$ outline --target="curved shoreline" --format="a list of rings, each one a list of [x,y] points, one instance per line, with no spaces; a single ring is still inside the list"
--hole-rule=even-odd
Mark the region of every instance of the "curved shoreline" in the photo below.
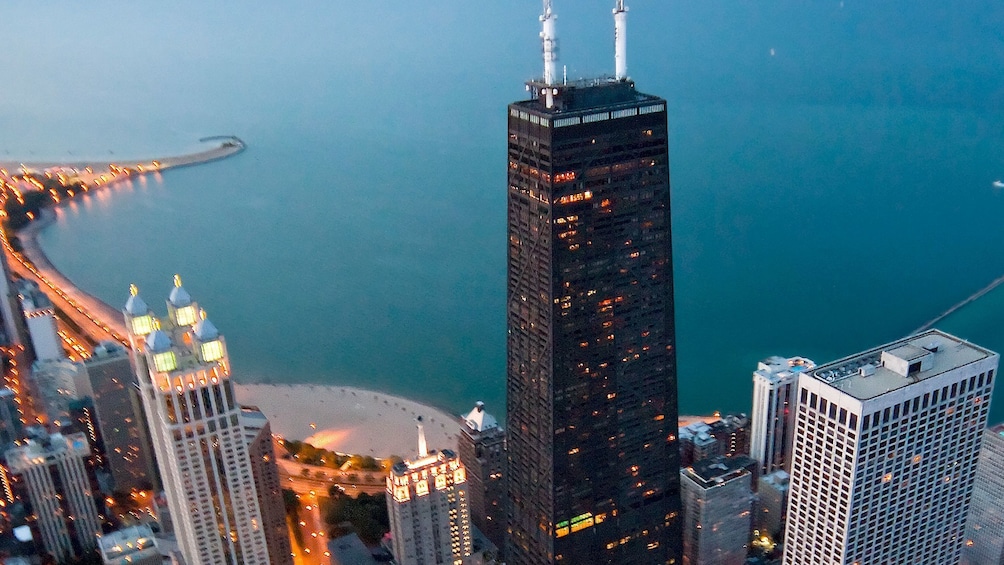
[[[422,415],[429,448],[456,449],[456,435],[462,430],[460,417],[433,406],[392,394],[350,386],[311,384],[245,384],[234,381],[237,399],[242,405],[255,407],[262,411],[269,420],[273,434],[283,438],[302,440],[315,446],[337,452],[357,455],[414,457],[419,446],[415,419]]]
[[[350,386],[305,383],[290,384],[243,383],[235,379],[235,389],[241,403],[256,406],[265,413],[276,435],[305,440],[317,446],[343,452],[384,457],[391,455],[412,456],[418,445],[414,419],[421,414],[426,421],[429,440],[442,448],[454,448],[461,419],[445,409],[392,394]],[[19,265],[28,270],[18,274],[38,277],[45,292],[55,292],[75,306],[80,305],[101,325],[105,325],[119,342],[125,341],[126,329],[119,311],[78,286],[53,265],[38,242],[38,234],[55,220],[55,212],[46,209],[42,215],[15,232],[22,250],[17,253],[5,245],[12,268]],[[221,145],[205,151],[160,159],[156,169],[138,171],[110,180],[105,186],[137,174],[205,163],[234,155],[246,149],[245,143],[233,135],[202,138],[199,142],[222,141]],[[23,163],[24,167],[32,169],[75,168],[110,169],[114,162],[84,162],[71,163],[47,162]]]
[[[109,304],[82,289],[65,276],[58,268],[53,265],[38,243],[38,232],[55,222],[55,213],[47,209],[44,214],[15,233],[21,246],[21,255],[39,274],[44,274],[43,289],[47,291],[59,292],[62,296],[87,305],[89,311],[105,325],[111,328],[112,337],[121,343],[126,343],[126,328],[120,312]],[[18,259],[9,257],[9,262]]]
[[[38,233],[53,221],[55,212],[43,209],[42,214],[13,233],[20,243],[21,250],[15,253],[4,236],[3,241],[10,268],[20,276],[35,279],[44,290],[57,294],[70,309],[63,312],[78,324],[94,324],[103,338],[108,337],[126,344],[124,323],[116,309],[80,288],[51,263],[38,242]],[[235,155],[243,151],[247,145],[239,138],[232,135],[201,138],[199,142],[220,141],[214,147],[201,151],[151,160],[145,165],[141,163],[124,166],[111,162],[37,162],[12,164],[8,161],[0,161],[0,168],[40,171],[48,176],[53,172],[63,175],[69,170],[82,185],[105,186],[149,172],[158,173],[168,169],[207,163]],[[57,200],[55,208],[73,199]]]

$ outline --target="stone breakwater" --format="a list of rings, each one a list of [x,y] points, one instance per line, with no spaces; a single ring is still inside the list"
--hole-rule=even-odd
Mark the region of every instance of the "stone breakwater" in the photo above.
[[[158,163],[152,170],[163,170],[205,163],[225,158],[241,152],[246,148],[246,144],[238,136],[227,135],[200,138],[199,143],[220,142],[216,146],[200,151],[181,155],[153,158],[118,160],[45,161],[22,161],[0,160],[0,168],[11,170],[23,167],[34,170],[43,171],[56,168],[69,169],[87,169],[107,171],[113,165],[124,167],[131,167],[137,163]]]

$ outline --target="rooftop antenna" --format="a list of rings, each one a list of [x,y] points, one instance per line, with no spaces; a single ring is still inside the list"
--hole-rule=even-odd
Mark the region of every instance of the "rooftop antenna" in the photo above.
[[[557,41],[556,32],[556,15],[553,13],[551,0],[543,0],[543,12],[540,18],[542,25],[542,30],[540,36],[542,40],[544,67],[544,71],[543,82],[547,85],[554,85],[556,81]]]
[[[613,11],[615,26],[615,77],[617,81],[625,80],[627,77],[627,15],[628,8],[624,5],[624,0],[617,0]]]

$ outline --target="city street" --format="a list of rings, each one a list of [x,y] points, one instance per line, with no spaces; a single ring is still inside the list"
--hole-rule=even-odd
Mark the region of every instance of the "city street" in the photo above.
[[[297,541],[297,537],[291,531],[291,540],[295,565],[329,565],[331,561],[327,547],[328,537],[319,506],[321,496],[326,496],[327,492],[312,494],[306,493],[297,495],[300,503],[299,510],[300,523],[296,525],[300,529],[305,547],[301,547]]]

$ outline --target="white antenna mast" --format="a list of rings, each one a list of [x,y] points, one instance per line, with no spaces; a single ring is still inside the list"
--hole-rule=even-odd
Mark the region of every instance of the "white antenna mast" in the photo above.
[[[418,431],[419,458],[424,458],[428,456],[428,451],[422,416],[418,416],[416,420]]]
[[[555,84],[556,80],[557,43],[556,30],[556,17],[552,10],[552,4],[551,0],[543,0],[543,14],[539,17],[542,24],[542,30],[540,36],[542,40],[544,67],[544,71],[543,82],[547,85]]]
[[[615,26],[615,78],[618,80],[623,80],[627,78],[627,14],[628,9],[625,5],[623,0],[617,0],[613,11]]]

